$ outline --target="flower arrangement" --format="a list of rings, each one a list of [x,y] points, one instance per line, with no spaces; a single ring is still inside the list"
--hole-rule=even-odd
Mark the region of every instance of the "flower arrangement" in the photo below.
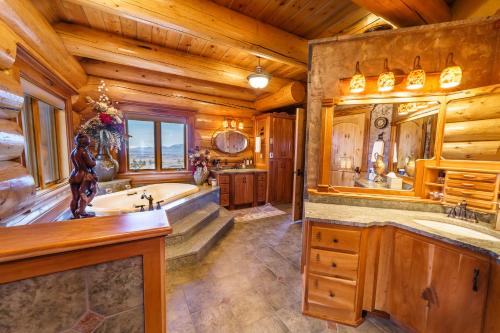
[[[210,158],[210,154],[209,150],[206,150],[202,152],[198,146],[197,145],[194,149],[190,149],[188,157],[192,168],[193,174],[197,169],[202,168],[204,171],[209,169],[208,168]]]
[[[108,148],[120,150],[123,141],[126,137],[125,132],[125,128],[123,120],[123,114],[113,106],[113,103],[106,94],[107,89],[105,83],[102,79],[98,87],[100,95],[97,101],[87,96],[86,100],[91,106],[93,110],[97,115],[90,119],[82,125],[80,131],[90,136],[91,139],[103,146]]]

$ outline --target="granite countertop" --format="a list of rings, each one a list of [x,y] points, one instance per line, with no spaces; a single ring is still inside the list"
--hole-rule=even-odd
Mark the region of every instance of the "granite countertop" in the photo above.
[[[500,231],[493,230],[489,224],[483,223],[472,223],[452,218],[448,218],[445,214],[430,212],[426,212],[379,208],[307,202],[305,202],[305,218],[311,221],[318,222],[359,227],[365,227],[391,225],[460,247],[484,254],[494,258],[500,263]],[[499,238],[499,242],[478,239],[459,235],[431,228],[423,225],[418,224],[413,220],[428,220],[442,222],[463,227]]]
[[[214,169],[211,170],[212,172],[221,174],[222,173],[226,174],[233,173],[244,173],[263,172],[267,172],[267,170],[263,169],[251,168],[247,168],[243,169],[222,169],[218,170]]]

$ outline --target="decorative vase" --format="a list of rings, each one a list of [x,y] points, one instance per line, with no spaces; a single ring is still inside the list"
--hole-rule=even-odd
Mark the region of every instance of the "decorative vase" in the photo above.
[[[113,158],[110,152],[109,146],[102,144],[98,144],[98,151],[96,157],[96,162],[95,171],[99,182],[104,182],[111,181],[115,178],[118,171],[119,165],[117,161]]]
[[[375,156],[376,160],[374,163],[374,168],[376,175],[375,179],[373,180],[376,182],[383,182],[384,180],[385,179],[381,176],[384,174],[386,166],[384,161],[383,159],[383,155],[381,155],[377,153],[375,153]]]
[[[207,168],[199,167],[197,167],[193,174],[194,180],[196,185],[201,185],[206,182],[207,179],[209,175],[209,172]]]
[[[410,177],[414,177],[416,172],[416,161],[414,157],[412,156],[408,156],[405,160],[405,167],[404,167],[406,174]]]

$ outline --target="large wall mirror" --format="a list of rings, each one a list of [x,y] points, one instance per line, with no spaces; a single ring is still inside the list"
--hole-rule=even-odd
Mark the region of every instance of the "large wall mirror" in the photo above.
[[[500,161],[500,92],[496,91],[489,94],[455,99],[448,102],[446,106],[446,121],[443,140],[442,158],[450,160],[489,161]]]
[[[400,190],[412,191],[414,186],[416,169],[416,159],[430,159],[434,158],[437,121],[440,105],[437,101],[420,101],[418,102],[367,104],[353,105],[335,105],[332,132],[330,171],[330,185],[339,186]]]
[[[220,151],[224,153],[231,154],[236,154],[244,151],[247,149],[249,142],[247,135],[237,130],[229,129],[215,132],[212,138],[212,143],[215,148]]]

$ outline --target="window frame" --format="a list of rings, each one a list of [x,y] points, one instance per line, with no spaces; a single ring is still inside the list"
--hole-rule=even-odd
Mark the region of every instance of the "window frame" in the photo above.
[[[189,170],[188,159],[188,153],[191,142],[190,135],[190,126],[191,122],[189,116],[166,114],[168,115],[149,115],[129,114],[125,114],[125,118],[126,132],[128,133],[128,120],[146,121],[150,121],[154,123],[154,133],[155,169],[130,169],[129,160],[129,146],[126,142],[124,149],[121,150],[126,152],[125,153],[122,159],[125,163],[125,169],[126,173],[131,173],[135,174],[142,173],[172,173],[185,172]],[[161,137],[161,123],[175,123],[184,125],[184,163],[185,167],[183,169],[163,168],[162,165],[162,151],[161,146],[162,142]]]

